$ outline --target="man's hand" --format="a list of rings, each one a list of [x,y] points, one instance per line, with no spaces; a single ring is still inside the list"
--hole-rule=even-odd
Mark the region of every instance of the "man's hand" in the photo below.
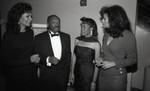
[[[52,64],[57,65],[60,60],[55,57],[51,57],[50,55],[49,60],[49,62]]]

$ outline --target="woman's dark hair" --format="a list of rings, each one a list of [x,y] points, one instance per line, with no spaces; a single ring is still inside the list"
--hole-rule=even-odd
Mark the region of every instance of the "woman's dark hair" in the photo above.
[[[112,38],[117,38],[121,36],[123,36],[122,33],[124,30],[127,30],[132,32],[130,22],[125,11],[121,6],[115,5],[114,6],[110,6],[109,8],[109,6],[105,6],[101,9],[100,13],[101,17],[101,21],[103,18],[105,13],[106,14],[108,15],[109,24],[110,28],[106,28],[104,29],[105,31],[106,32],[110,34],[110,36],[114,37]]]
[[[90,25],[92,28],[93,26],[92,36],[96,38],[97,38],[98,35],[97,26],[96,22],[92,19],[90,18],[82,17],[80,20],[84,23],[86,23]]]
[[[8,21],[6,25],[7,32],[8,31],[20,32],[19,29],[20,31],[19,23],[18,25],[19,20],[22,15],[23,14],[27,12],[27,13],[32,11],[32,8],[30,4],[22,2],[18,2],[20,3],[15,4],[10,10],[8,13],[7,20]],[[32,27],[30,26],[31,27],[26,27],[28,28]]]

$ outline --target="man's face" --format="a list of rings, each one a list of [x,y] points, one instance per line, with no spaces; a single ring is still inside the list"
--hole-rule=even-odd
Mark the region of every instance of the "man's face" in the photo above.
[[[57,17],[53,17],[49,19],[48,25],[51,31],[55,33],[59,31],[60,31],[60,21]]]

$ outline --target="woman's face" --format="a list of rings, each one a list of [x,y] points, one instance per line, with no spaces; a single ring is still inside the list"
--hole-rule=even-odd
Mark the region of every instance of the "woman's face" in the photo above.
[[[102,23],[102,27],[105,28],[109,28],[110,27],[109,24],[109,19],[107,14],[105,12],[101,21]]]
[[[81,35],[83,36],[87,36],[85,37],[91,36],[91,30],[92,32],[91,28],[92,28],[89,24],[83,23],[81,23]]]
[[[25,26],[30,26],[32,21],[32,13],[26,13],[22,14],[22,15],[19,20],[21,26],[27,27]]]

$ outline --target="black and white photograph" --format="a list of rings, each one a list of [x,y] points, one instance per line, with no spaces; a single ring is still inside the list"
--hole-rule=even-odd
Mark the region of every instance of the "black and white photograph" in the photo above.
[[[150,8],[150,0],[0,0],[0,36],[1,40],[0,65],[0,91],[150,91],[150,48],[149,50],[150,42],[150,14],[149,16]]]

